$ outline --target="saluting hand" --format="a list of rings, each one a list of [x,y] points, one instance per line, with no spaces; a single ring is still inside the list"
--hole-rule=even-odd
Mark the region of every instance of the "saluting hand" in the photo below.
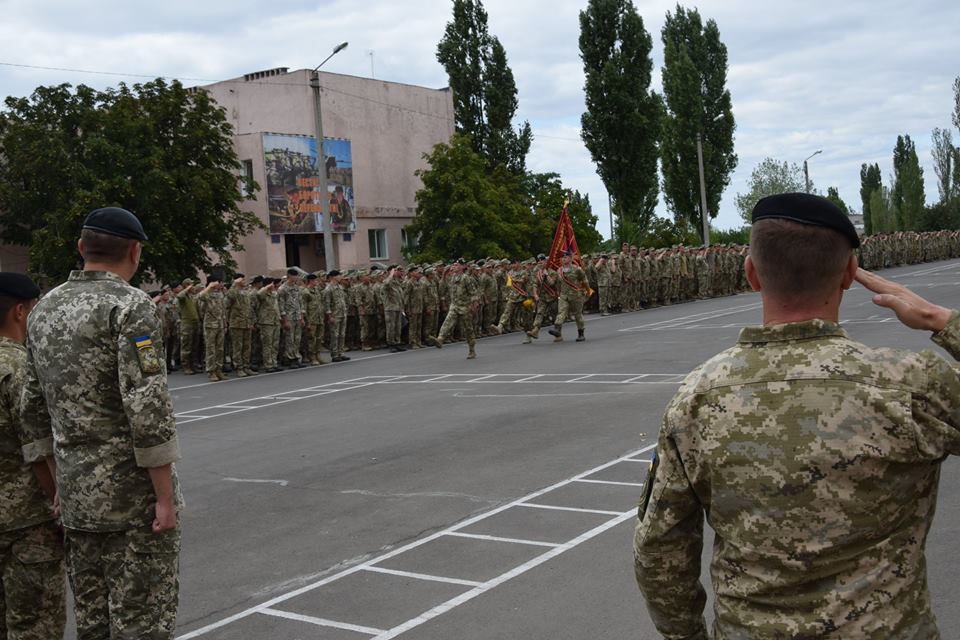
[[[908,289],[904,286],[881,277],[859,267],[856,274],[856,281],[876,294],[873,298],[874,304],[893,310],[901,322],[909,328],[921,330],[940,331],[945,327],[951,317],[951,311],[944,307],[931,303]]]

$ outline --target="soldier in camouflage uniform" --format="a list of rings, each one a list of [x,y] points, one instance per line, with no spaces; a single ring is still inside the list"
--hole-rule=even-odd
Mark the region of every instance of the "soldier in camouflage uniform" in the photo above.
[[[556,271],[550,267],[548,263],[544,261],[538,273],[533,289],[534,296],[537,305],[535,317],[531,329],[526,333],[529,338],[539,338],[539,331],[544,322],[550,322],[556,317],[559,293],[559,279]]]
[[[25,346],[28,315],[41,291],[26,275],[0,272],[0,638],[12,640],[41,640],[63,638],[66,612],[63,549],[54,518],[52,502],[56,490],[48,459],[54,456],[50,440],[36,441],[27,435],[21,424],[20,400],[28,355]]]
[[[278,291],[278,299],[281,315],[281,325],[284,331],[283,355],[285,359],[285,364],[291,368],[301,368],[305,366],[301,363],[300,346],[304,322],[301,295],[301,290],[298,284],[301,271],[296,266],[287,270],[287,279]]]
[[[202,308],[205,351],[205,368],[211,381],[221,381],[226,379],[223,369],[224,357],[224,341],[226,324],[225,301],[222,282],[218,276],[209,276],[207,287],[198,294],[197,299]]]
[[[251,290],[247,286],[244,274],[237,274],[232,286],[225,296],[225,305],[232,346],[232,361],[237,377],[244,377],[255,375],[251,368],[252,336],[255,319],[254,315]]]
[[[180,351],[181,363],[184,375],[193,375],[197,367],[197,355],[200,337],[199,328],[200,319],[195,296],[196,292],[194,280],[187,278],[181,282],[182,290],[176,295],[177,303],[180,314]]]
[[[174,464],[179,456],[175,419],[160,346],[160,322],[149,296],[126,283],[138,270],[142,240],[147,240],[139,221],[126,210],[110,208],[95,211],[86,218],[79,245],[85,270],[72,272],[67,282],[45,295],[28,319],[28,364],[22,399],[22,420],[29,441],[53,443],[62,522],[65,529],[67,568],[74,600],[78,638],[173,638],[178,602],[180,534],[178,515],[182,500]]]
[[[714,634],[718,638],[862,638],[926,640],[939,638],[927,588],[924,545],[935,511],[940,465],[948,454],[960,454],[960,373],[936,355],[870,347],[851,340],[838,324],[841,299],[855,279],[877,294],[874,303],[893,309],[907,327],[934,331],[933,341],[960,357],[960,314],[931,304],[902,287],[859,269],[851,250],[860,243],[848,217],[826,199],[806,194],[784,194],[762,199],[754,209],[750,256],[745,267],[751,286],[762,294],[764,326],[743,329],[737,345],[713,358],[690,374],[665,411],[656,452],[640,505],[634,544],[636,576],[656,627],[667,638],[707,639],[702,611],[707,598],[699,579],[704,515],[716,533],[711,571],[716,594]]]
[[[431,336],[437,335],[439,328],[440,301],[439,292],[436,279],[436,273],[433,268],[429,267],[424,270],[424,277],[422,281],[424,302],[423,323],[423,334],[421,339],[421,343],[427,340]],[[490,306],[496,308],[496,301]]]
[[[280,341],[280,324],[281,320],[277,289],[279,283],[278,279],[267,278],[263,287],[257,293],[259,299],[257,321],[261,338],[261,348],[263,356],[263,364],[266,372],[271,373],[279,371],[278,356]]]
[[[411,349],[419,349],[423,346],[421,342],[424,304],[424,286],[421,279],[422,275],[418,267],[414,266],[408,270],[408,279],[406,283],[404,293],[405,311],[408,321],[408,339]]]
[[[572,254],[569,253],[563,256],[563,265],[559,271],[560,291],[558,306],[558,311],[553,328],[547,332],[554,336],[554,342],[562,342],[562,326],[566,321],[571,319],[575,320],[578,331],[577,342],[583,342],[585,338],[585,326],[583,316],[583,301],[588,298],[589,283],[583,270],[573,262]]]
[[[473,322],[473,314],[480,301],[480,292],[476,279],[466,273],[465,265],[462,260],[448,268],[448,280],[450,288],[451,303],[446,317],[437,336],[428,336],[428,342],[438,348],[442,348],[444,343],[458,325],[462,326],[463,333],[468,345],[468,359],[476,359],[475,344],[475,336]]]
[[[330,350],[333,362],[349,361],[349,357],[343,355],[346,326],[347,302],[346,292],[340,283],[341,273],[335,269],[328,273],[328,282],[323,294],[324,298],[323,302],[326,315],[327,327],[330,338]]]

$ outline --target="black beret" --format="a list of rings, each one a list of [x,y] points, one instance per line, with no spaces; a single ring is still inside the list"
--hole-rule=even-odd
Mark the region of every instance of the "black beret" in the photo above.
[[[299,271],[297,267],[292,267],[287,269],[286,274],[287,272],[287,275],[299,276]]]
[[[252,279],[251,283],[255,284],[264,282],[264,277],[261,275],[257,275]]]
[[[28,300],[35,299],[40,297],[41,291],[37,285],[27,276],[23,274],[11,272],[0,272],[0,295],[22,300]]]
[[[753,209],[752,216],[753,223],[763,219],[784,219],[804,224],[829,228],[837,231],[845,236],[853,248],[860,247],[860,239],[852,222],[836,205],[824,197],[805,193],[785,193],[765,197],[758,201]]]
[[[246,277],[245,274],[241,273],[235,273],[234,275],[234,279],[244,278]]]
[[[319,277],[314,273],[309,273],[306,277],[307,280],[315,280]]]
[[[327,277],[333,277],[340,276],[341,274],[338,270],[334,269],[335,270],[332,270],[327,273]]]
[[[86,217],[82,228],[119,237],[147,241],[148,239],[140,222],[135,215],[124,209],[116,207],[108,207],[95,210]]]
[[[222,280],[219,276],[213,275],[208,275],[207,280],[208,284],[216,282],[222,282]]]

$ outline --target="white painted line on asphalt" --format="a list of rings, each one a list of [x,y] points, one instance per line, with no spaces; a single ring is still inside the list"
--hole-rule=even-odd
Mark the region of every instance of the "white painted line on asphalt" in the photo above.
[[[546,374],[536,374],[518,380],[512,381],[516,383],[521,383],[538,378],[539,378]]]
[[[483,583],[479,582],[447,577],[385,568],[377,566],[369,566],[364,569],[366,571],[412,578],[427,581],[440,582],[468,586],[478,586]]]
[[[564,486],[577,479],[589,476],[638,455],[654,449],[657,444],[651,444],[593,468],[488,511],[475,515],[452,526],[393,550],[382,555],[286,593],[180,636],[175,640],[187,640],[198,637],[259,612],[269,609],[276,605],[363,570],[374,565],[472,525],[514,507]],[[623,521],[636,516],[634,508],[607,523],[551,550],[548,555],[540,556],[523,565],[484,584],[489,586],[475,588],[464,595],[483,589],[477,595],[511,578],[528,571],[539,564],[582,543]],[[440,614],[431,610],[419,617],[425,620]]]
[[[288,486],[289,482],[285,480],[259,479],[246,479],[230,477],[226,477],[222,480],[240,483],[247,483],[270,484],[277,484],[284,487]]]
[[[447,378],[454,374],[444,374],[435,377],[424,380],[419,381],[425,383],[433,382]]]
[[[645,330],[663,326],[672,326],[690,323],[694,323],[714,318],[743,312],[760,308],[761,303],[756,302],[717,310],[706,311],[677,318],[669,318],[664,320],[631,327],[624,328],[617,330],[620,332],[627,332]]]
[[[540,509],[564,511],[596,514],[605,515],[618,515],[620,512],[604,510],[600,510],[581,508],[542,504],[525,502],[515,505],[520,507]]]
[[[628,482],[616,481],[600,480],[592,479],[580,479],[573,482],[585,483],[600,484],[610,485],[627,486],[642,487],[643,483]]]
[[[560,543],[554,543],[514,538],[480,534],[476,534],[461,532],[450,532],[444,535],[455,537],[459,537],[498,542],[526,545],[550,547],[556,547],[561,546]]]
[[[564,381],[564,383],[573,383],[588,378],[593,377],[593,374],[589,374],[587,375],[581,376]]]
[[[623,384],[627,384],[646,378],[646,377],[651,374],[640,374],[640,375],[633,377],[623,381]]]
[[[447,601],[408,621],[376,636],[373,640],[388,640],[406,632],[427,622],[512,579],[525,573],[575,547],[636,516],[636,509],[631,509],[566,543],[530,560],[523,564],[475,588]]]
[[[488,379],[493,377],[498,374],[490,374],[482,376],[468,380],[463,381],[461,382],[469,383],[473,383]]]
[[[649,459],[629,458],[628,458],[623,461],[630,462],[637,462],[649,464],[652,464],[653,461]]]
[[[270,608],[259,610],[258,613],[281,618],[313,624],[319,626],[334,628],[362,633],[374,636],[385,633],[386,631],[374,628],[309,616]]]

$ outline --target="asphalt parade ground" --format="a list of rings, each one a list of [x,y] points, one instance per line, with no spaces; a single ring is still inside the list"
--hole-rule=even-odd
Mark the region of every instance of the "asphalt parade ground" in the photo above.
[[[478,360],[467,361],[465,343],[402,353],[351,353],[353,361],[217,383],[198,376],[171,375],[183,459],[177,466],[185,497],[178,639],[257,639],[588,640],[657,637],[634,582],[631,545],[636,510],[663,409],[687,372],[734,342],[741,326],[760,323],[760,296],[751,293],[605,317],[588,316],[586,343],[574,343],[575,326],[567,324],[561,345],[547,335],[525,346],[519,333],[478,341]],[[952,597],[960,582],[960,562],[953,551],[960,528],[959,466],[950,459],[944,465],[937,517],[927,547],[934,608],[946,638],[960,627],[960,613]],[[842,315],[850,336],[868,344],[937,350],[926,334],[903,328],[889,311],[873,306],[868,293],[858,285],[846,295]],[[882,272],[946,307],[960,308],[960,259],[888,270]]]

